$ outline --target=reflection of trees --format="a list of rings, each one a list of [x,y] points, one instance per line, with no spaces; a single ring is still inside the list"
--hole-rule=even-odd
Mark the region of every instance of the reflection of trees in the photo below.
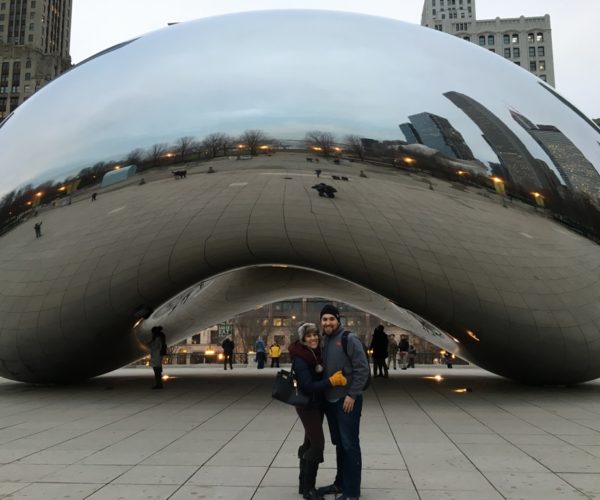
[[[269,140],[266,135],[262,130],[254,129],[244,131],[240,137],[240,141],[249,149],[251,155],[256,156],[258,153],[258,148]]]
[[[179,158],[182,163],[188,154],[195,150],[195,141],[193,137],[185,136],[178,139],[175,144],[175,148]]]
[[[218,132],[219,133],[212,133],[207,136],[202,140],[201,144],[202,148],[210,158],[215,158],[222,150],[224,155],[228,148],[227,144],[230,139],[226,134]]]
[[[126,165],[135,165],[139,169],[142,164],[142,162],[145,155],[144,150],[140,148],[136,148],[129,153],[125,161]]]
[[[365,149],[363,145],[362,141],[360,137],[356,135],[347,135],[345,138],[345,142],[348,148],[349,152],[359,157],[360,161],[364,160]]]
[[[152,166],[156,166],[160,165],[161,159],[165,154],[167,150],[167,145],[163,143],[157,143],[152,146],[147,153],[147,160]]]
[[[305,139],[308,145],[320,152],[326,157],[330,156],[333,149],[334,143],[334,135],[331,133],[317,130],[306,132]]]

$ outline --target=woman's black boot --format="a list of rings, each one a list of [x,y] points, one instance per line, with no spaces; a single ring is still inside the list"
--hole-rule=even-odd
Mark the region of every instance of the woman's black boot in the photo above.
[[[319,462],[304,461],[304,476],[306,488],[303,494],[303,498],[307,500],[325,500],[323,496],[317,492],[315,488],[316,478],[319,466]]]

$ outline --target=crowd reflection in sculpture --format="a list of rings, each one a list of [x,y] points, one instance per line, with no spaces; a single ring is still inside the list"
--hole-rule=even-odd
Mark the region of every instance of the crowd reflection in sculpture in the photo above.
[[[585,250],[572,250],[587,257],[581,268],[592,272],[600,259],[600,130],[546,84],[495,56],[452,37],[393,21],[338,13],[270,12],[223,17],[175,27],[129,42],[90,60],[61,78],[19,109],[0,128],[0,147],[8,151],[0,173],[15,179],[13,185],[0,184],[0,283],[12,285],[0,294],[9,300],[21,275],[15,248],[26,247],[24,238],[33,236],[18,228],[58,213],[74,203],[103,196],[102,181],[109,172],[133,166],[137,172],[129,182],[110,187],[110,192],[125,190],[141,204],[144,200],[133,188],[169,171],[181,182],[192,182],[185,170],[224,176],[256,168],[250,158],[285,158],[286,168],[269,163],[269,171],[289,175],[324,171],[334,181],[341,178],[370,183],[404,182],[413,176],[423,182],[433,203],[440,182],[452,187],[451,199],[474,193],[509,224],[512,206],[535,227],[535,220],[550,220],[565,231],[553,235],[567,245],[574,237]],[[161,140],[151,143],[142,118],[131,130],[117,121],[103,132],[101,153],[91,132],[78,138],[41,139],[32,152],[14,147],[14,141],[43,113],[49,101],[59,96],[67,108],[81,106],[78,95],[69,100],[69,87],[91,85],[113,65],[118,68],[163,40],[166,53],[174,47],[191,57],[206,55],[195,37],[250,29],[249,48],[232,45],[226,50],[243,52],[255,68],[246,77],[252,89],[265,82],[265,92],[240,97],[243,85],[218,78],[223,65],[231,72],[231,60],[210,63],[212,81],[204,80],[206,72],[190,77],[197,88],[182,91],[182,103],[172,111],[185,125],[185,132],[176,137],[170,115]],[[412,311],[425,324],[445,330],[456,343],[457,352],[491,370],[526,381],[542,382],[581,381],[600,376],[600,366],[588,361],[582,369],[553,373],[551,368],[533,373],[525,366],[527,356],[539,356],[546,326],[566,346],[570,341],[566,327],[577,329],[577,357],[598,360],[600,314],[582,306],[572,324],[514,320],[509,301],[502,302],[507,327],[526,336],[528,324],[536,341],[525,340],[527,352],[513,357],[519,366],[503,367],[499,358],[507,355],[490,352],[504,343],[490,325],[500,312],[478,304],[476,335],[465,317],[446,318],[443,304],[433,305],[456,287],[448,275],[432,285],[423,278],[428,295],[424,306],[416,295],[389,292],[403,283],[382,283],[319,265],[319,258],[293,258],[285,249],[278,260],[276,250],[267,257],[250,260],[236,256],[215,266],[199,267],[184,285],[165,287],[165,291],[119,296],[113,282],[106,285],[132,316],[123,315],[107,324],[121,335],[136,314],[152,326],[152,311],[192,284],[243,266],[278,264],[306,267],[318,272],[336,274]],[[404,78],[392,73],[383,101],[358,117],[351,106],[362,101],[373,103],[378,91],[378,69],[371,66],[372,76],[348,74],[342,90],[347,106],[335,101],[340,82],[327,65],[317,74],[322,110],[308,98],[292,95],[285,82],[305,81],[306,73],[315,72],[309,51],[288,61],[286,51],[303,49],[301,21],[307,16],[318,21],[310,43],[339,50],[341,60],[361,43],[348,40],[340,42],[330,28],[332,22],[341,30],[371,32],[370,50],[393,58],[401,44],[413,39],[423,41],[403,63]],[[12,354],[2,361],[0,374],[20,380],[49,381],[69,378],[64,373],[75,370],[75,378],[103,372],[144,353],[135,342],[114,362],[89,361],[92,367],[78,370],[62,357],[50,368]],[[428,47],[439,50],[448,43],[461,59],[459,72],[451,68],[445,81],[416,87],[413,73],[430,75],[438,69],[422,67]],[[31,320],[27,329],[16,320],[0,322],[0,339],[5,346],[29,334],[28,343],[47,335],[66,335],[59,320],[50,324]],[[600,294],[599,278],[586,284],[586,290],[572,290],[575,304],[588,304]],[[488,90],[470,84],[486,67],[499,86]],[[269,29],[274,23],[289,34],[289,40],[273,47]],[[84,129],[97,122],[99,131],[112,108],[105,115],[83,114]],[[295,214],[298,224],[314,224],[314,216],[300,205]],[[280,57],[274,74],[259,55],[267,50]],[[515,290],[522,295],[545,295],[534,282]],[[85,239],[86,222],[71,218],[72,231]],[[24,313],[7,305],[0,312],[0,317],[24,318]],[[151,90],[140,101],[145,108],[160,97]],[[214,111],[219,92],[226,87],[221,113]],[[68,303],[59,303],[61,318],[71,314]],[[391,93],[391,87],[405,81],[400,96]],[[482,296],[470,291],[472,301],[483,304]],[[72,151],[62,162],[56,150]],[[442,257],[425,247],[432,262]],[[90,314],[78,327],[89,328]],[[166,62],[183,71],[186,64]],[[454,298],[455,316],[462,306]],[[140,300],[148,314],[139,315]],[[476,242],[481,236],[475,232],[468,236]],[[13,245],[3,253],[4,242]],[[515,82],[503,89],[501,82]],[[451,65],[440,56],[439,64]]]

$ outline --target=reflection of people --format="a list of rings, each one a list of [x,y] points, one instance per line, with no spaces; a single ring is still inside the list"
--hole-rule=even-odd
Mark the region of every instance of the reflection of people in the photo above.
[[[255,348],[257,364],[257,369],[263,369],[265,364],[266,358],[266,351],[265,353],[266,348],[265,343],[262,339],[263,338],[259,336],[255,344]]]
[[[223,341],[222,345],[224,357],[224,369],[227,370],[227,363],[229,363],[230,369],[233,369],[232,365],[232,361],[234,350],[234,342],[228,337]]]
[[[271,368],[275,367],[280,368],[279,361],[281,354],[281,348],[279,344],[278,344],[276,340],[270,347],[269,350],[269,355],[271,358]]]
[[[322,170],[320,169],[316,169],[315,171],[317,178],[319,178],[322,172]]]
[[[42,222],[39,222],[34,225],[34,229],[36,238],[38,238],[42,236],[41,230]]]
[[[372,355],[374,362],[374,377],[388,377],[388,368],[385,361],[388,356],[388,339],[384,329],[383,325],[378,325],[374,331],[370,347],[373,353]]]
[[[408,368],[415,368],[415,361],[417,352],[416,351],[415,347],[411,344],[409,347],[408,354]]]
[[[400,357],[400,361],[402,365],[401,369],[406,371],[407,367],[408,357],[409,344],[408,335],[401,335],[400,338],[399,347]]]
[[[91,201],[93,202],[96,201],[97,197],[97,193],[95,192],[94,192],[91,197]]]
[[[339,312],[335,306],[327,304],[321,311],[321,326],[324,336],[323,357],[326,379],[341,369],[348,382],[347,386],[328,389],[325,394],[325,410],[331,435],[331,439],[336,448],[337,473],[333,484],[318,489],[319,494],[342,494],[341,499],[354,499],[360,496],[362,461],[359,435],[361,414],[363,401],[362,392],[369,376],[369,366],[367,357],[359,337],[351,333],[347,334],[347,344],[344,350],[344,329],[341,325]]]
[[[390,369],[393,362],[393,369],[396,370],[397,368],[397,362],[396,358],[398,350],[398,343],[395,338],[395,334],[388,334],[388,363],[387,365]]]
[[[450,352],[446,351],[444,355],[444,359],[447,366],[447,368],[453,368],[452,359],[452,355]]]
[[[324,183],[320,183],[313,186],[312,187],[312,188],[317,190],[319,196],[323,197],[334,198],[337,191],[333,186],[328,185]]]
[[[155,380],[155,384],[152,389],[163,389],[162,378],[162,359],[166,352],[166,340],[165,335],[161,326],[156,326],[152,328],[152,338],[150,342],[150,349],[151,355],[150,364],[153,368]]]
[[[304,440],[298,451],[298,457],[300,461],[299,492],[306,499],[315,500],[324,498],[315,491],[315,483],[319,465],[323,462],[324,436],[322,424],[323,418],[324,391],[333,386],[345,386],[347,381],[340,370],[327,379],[323,377],[323,365],[321,355],[320,337],[317,326],[311,323],[305,323],[298,328],[299,339],[290,346],[289,350],[293,368],[298,380],[299,387],[302,392],[311,398],[308,407],[297,407],[296,410],[304,428]]]

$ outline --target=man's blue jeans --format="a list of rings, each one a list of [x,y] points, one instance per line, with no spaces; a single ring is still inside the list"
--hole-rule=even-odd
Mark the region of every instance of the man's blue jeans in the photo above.
[[[342,489],[344,495],[348,497],[360,497],[360,490],[362,463],[359,434],[363,398],[359,395],[355,401],[353,410],[349,413],[343,412],[343,398],[334,403],[325,402],[325,409],[332,442],[336,447],[337,471],[335,484]]]

